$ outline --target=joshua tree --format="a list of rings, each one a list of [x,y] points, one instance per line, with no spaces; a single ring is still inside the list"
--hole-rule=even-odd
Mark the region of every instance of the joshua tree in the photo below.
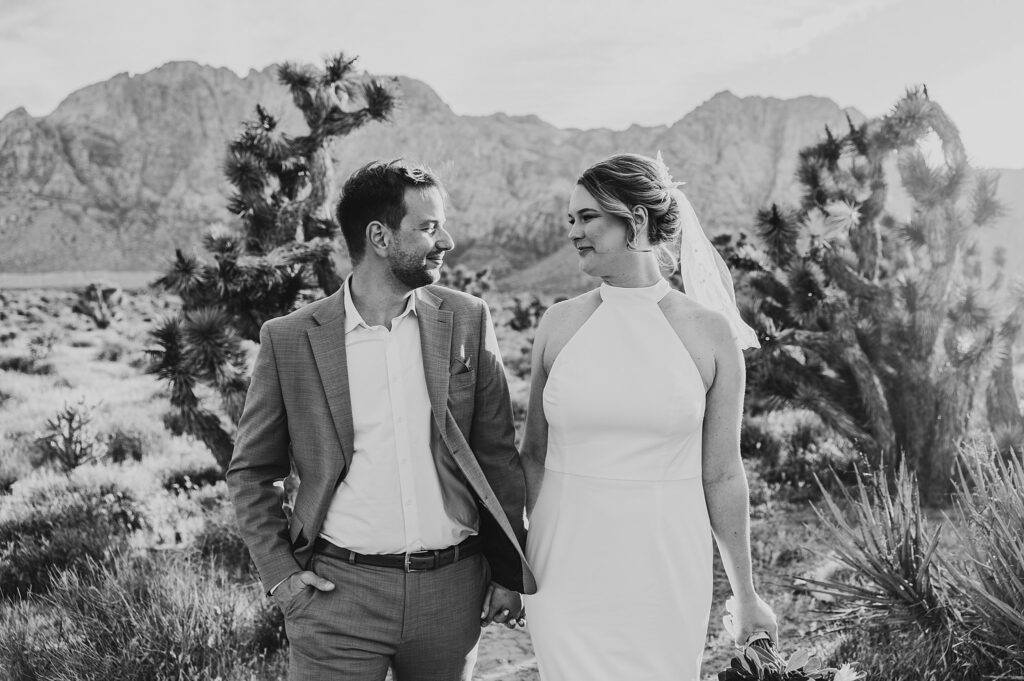
[[[231,457],[232,437],[218,413],[204,407],[195,387],[203,383],[219,395],[223,410],[232,426],[239,420],[249,378],[242,340],[258,342],[259,330],[264,321],[287,313],[306,300],[335,292],[341,284],[333,261],[339,229],[329,210],[333,179],[329,144],[372,120],[387,120],[394,106],[394,94],[384,84],[361,77],[352,66],[355,60],[339,55],[327,60],[323,69],[286,64],[277,69],[280,82],[288,88],[310,131],[294,138],[279,130],[277,120],[258,104],[255,119],[245,121],[241,132],[228,146],[223,172],[235,190],[227,209],[237,217],[237,228],[215,227],[203,238],[210,260],[177,251],[173,265],[156,284],[182,298],[182,308],[176,316],[163,321],[152,333],[156,343],[150,371],[169,383],[175,419],[181,429],[205,442],[224,469]]]
[[[94,282],[76,292],[78,297],[72,307],[73,311],[93,319],[97,327],[101,329],[107,328],[112,322],[120,317],[120,307],[123,297],[121,289],[115,285]]]
[[[757,214],[757,229],[763,245],[759,258],[745,250],[743,284],[751,290],[749,314],[763,345],[751,355],[750,390],[770,407],[792,406],[811,410],[842,435],[854,440],[877,465],[892,466],[901,458],[918,474],[925,499],[940,502],[949,491],[957,444],[967,432],[985,378],[995,371],[997,389],[1006,392],[1007,359],[1020,326],[1024,290],[982,269],[976,235],[1000,213],[994,176],[971,169],[955,125],[925,91],[914,89],[901,99],[887,116],[857,126],[849,121],[849,132],[840,138],[826,128],[824,140],[801,151],[798,178],[805,190],[799,207],[770,206]],[[906,219],[886,213],[887,181],[885,165],[894,162],[913,207]],[[942,162],[930,162],[921,144],[925,139],[941,142]],[[990,417],[1004,411],[989,405]],[[1015,398],[1010,408],[1019,415]]]

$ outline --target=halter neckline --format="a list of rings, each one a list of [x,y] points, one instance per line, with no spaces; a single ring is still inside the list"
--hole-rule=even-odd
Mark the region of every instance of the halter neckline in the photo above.
[[[658,303],[669,291],[671,287],[668,281],[662,278],[652,285],[644,287],[625,287],[613,286],[602,282],[599,291],[603,302],[620,302],[630,304],[645,302]]]

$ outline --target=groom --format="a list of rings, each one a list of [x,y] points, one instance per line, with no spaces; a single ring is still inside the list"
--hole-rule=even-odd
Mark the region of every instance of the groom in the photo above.
[[[519,592],[535,592],[535,582],[522,554],[524,477],[515,445],[510,399],[488,307],[478,298],[433,285],[453,241],[445,226],[444,188],[430,171],[399,160],[366,164],[345,183],[337,211],[354,269],[337,293],[265,324],[227,478],[241,530],[265,587],[284,610],[290,645],[290,679],[383,680],[390,665],[401,681],[452,681],[471,677],[481,622],[513,623],[523,615]],[[294,466],[300,480],[290,521],[283,515],[278,483]]]

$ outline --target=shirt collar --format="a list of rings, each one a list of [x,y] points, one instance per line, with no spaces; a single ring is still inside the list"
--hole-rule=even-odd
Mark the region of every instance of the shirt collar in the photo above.
[[[350,273],[343,283],[345,315],[345,333],[347,334],[360,326],[369,329],[370,327],[361,316],[356,307],[352,298],[351,291],[351,284],[352,276]],[[409,293],[406,299],[406,305],[402,313],[392,320],[392,330],[395,323],[412,313],[416,313],[417,289]]]

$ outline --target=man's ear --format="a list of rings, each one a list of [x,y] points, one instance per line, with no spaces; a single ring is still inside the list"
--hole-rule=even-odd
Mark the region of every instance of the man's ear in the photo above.
[[[388,227],[381,222],[376,220],[370,222],[366,228],[366,239],[368,247],[383,255],[386,251],[393,238],[393,235]]]

